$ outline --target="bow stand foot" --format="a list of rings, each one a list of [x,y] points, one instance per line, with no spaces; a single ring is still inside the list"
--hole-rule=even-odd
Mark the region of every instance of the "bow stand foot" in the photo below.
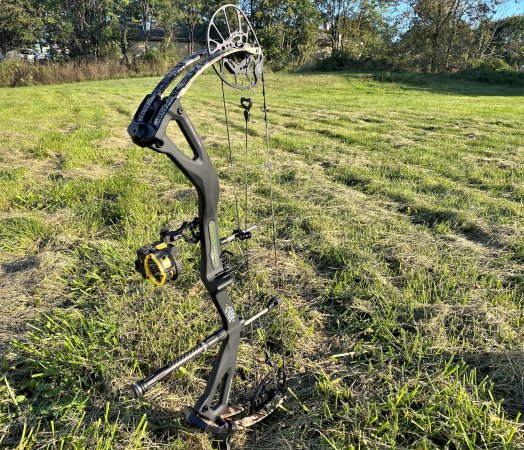
[[[209,433],[213,436],[214,447],[219,450],[231,450],[230,438],[235,429],[234,421],[222,419],[221,417],[217,417],[214,421],[204,418],[197,413],[193,408],[186,406],[182,410],[186,418],[186,422],[192,426],[197,427],[203,431]]]
[[[260,383],[250,398],[242,403],[228,407],[218,416],[211,420],[200,415],[194,408],[188,407],[183,408],[187,423],[200,429],[212,435],[217,449],[230,449],[230,438],[234,432],[248,428],[262,421],[272,414],[283,404],[285,397],[286,376],[284,370],[276,367],[273,363],[269,361],[272,370]],[[268,306],[273,308],[279,305],[282,300],[275,296]]]

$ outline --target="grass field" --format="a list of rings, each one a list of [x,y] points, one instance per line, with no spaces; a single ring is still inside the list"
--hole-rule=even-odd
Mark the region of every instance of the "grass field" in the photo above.
[[[378,82],[371,76],[351,74],[269,75],[269,112],[280,269],[285,300],[280,319],[271,320],[258,339],[271,341],[283,323],[291,390],[285,408],[262,426],[234,438],[236,448],[266,449],[303,448],[355,449],[360,448],[475,449],[524,448],[521,412],[524,408],[524,146],[522,89],[427,78],[414,85]],[[185,272],[176,285],[158,289],[141,280],[133,269],[135,249],[156,239],[162,226],[176,226],[196,215],[196,198],[189,184],[165,157],[133,146],[125,130],[137,106],[157,80],[148,78],[0,90],[0,414],[0,448],[161,449],[209,448],[209,438],[186,426],[178,410],[201,395],[213,352],[188,365],[141,400],[133,399],[128,384],[162,365],[217,327],[218,317],[198,280],[196,250],[187,246],[181,250]],[[224,235],[235,227],[232,187],[219,82],[212,73],[194,83],[184,104],[216,164],[222,183],[220,226]],[[252,242],[254,278],[258,292],[270,292],[275,280],[271,255],[268,190],[260,91],[255,92],[250,137],[250,222],[260,225]],[[227,94],[238,178],[242,175],[243,127],[237,92]],[[246,341],[242,346],[239,365],[250,372],[250,347],[259,343]],[[246,303],[242,282],[230,292],[240,306]]]

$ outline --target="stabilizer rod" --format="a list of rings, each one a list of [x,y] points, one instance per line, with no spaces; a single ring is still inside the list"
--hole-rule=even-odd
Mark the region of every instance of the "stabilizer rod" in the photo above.
[[[225,340],[228,336],[227,332],[223,327],[209,336],[190,350],[186,352],[167,365],[157,370],[145,378],[132,384],[132,389],[136,397],[142,396],[151,388],[170,374],[175,370],[217,344]],[[267,307],[243,322],[243,327],[245,327],[277,307],[283,302],[282,298],[278,296],[274,296],[269,301]]]

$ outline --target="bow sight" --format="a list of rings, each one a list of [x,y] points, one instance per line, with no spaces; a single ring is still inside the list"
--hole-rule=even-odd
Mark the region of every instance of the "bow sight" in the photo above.
[[[177,240],[182,239],[189,243],[196,243],[199,241],[198,226],[198,217],[189,222],[184,222],[181,227],[174,231],[170,231],[162,230],[160,234],[160,240],[148,245],[142,247],[137,253],[137,259],[135,262],[135,268],[143,277],[149,280],[159,287],[169,281],[174,281],[181,274],[181,264],[176,259],[179,249],[174,244]],[[187,229],[192,235],[190,237],[185,233]]]
[[[199,223],[199,219],[195,218],[190,222],[184,222],[177,230],[173,231],[162,230],[160,234],[160,240],[144,246],[137,251],[137,259],[135,262],[135,269],[146,279],[152,282],[157,286],[161,286],[170,281],[175,281],[181,273],[181,264],[176,258],[180,249],[173,244],[181,238],[188,243],[195,244],[199,242],[200,236],[198,231]],[[236,239],[242,240],[250,239],[252,235],[251,232],[257,228],[255,224],[245,230],[237,229],[228,236],[220,239],[220,244],[223,245],[230,243]],[[235,270],[229,265],[228,256],[232,254],[227,251],[222,251],[220,256],[223,264],[224,270],[216,275],[219,278],[231,274]],[[189,237],[185,232],[187,231],[191,232]]]
[[[264,309],[246,319],[238,316],[226,288],[232,283],[235,270],[228,261],[229,252],[222,250],[223,246],[235,240],[247,241],[257,226],[248,226],[246,217],[241,228],[235,179],[233,178],[238,228],[228,236],[220,238],[217,217],[219,194],[218,176],[205,148],[181,104],[182,97],[196,77],[212,66],[222,81],[222,89],[226,119],[230,164],[233,160],[231,151],[224,85],[243,90],[242,94],[262,80],[263,107],[266,138],[271,208],[272,213],[271,166],[268,142],[264,75],[262,51],[253,29],[244,13],[234,5],[224,5],[211,18],[207,32],[207,48],[187,57],[170,71],[150,94],[144,98],[128,128],[129,133],[134,143],[166,155],[191,182],[198,193],[198,217],[189,222],[185,222],[176,231],[162,231],[159,241],[141,248],[137,255],[136,268],[143,276],[159,286],[176,279],[181,272],[181,266],[177,259],[179,242],[200,245],[200,277],[221,317],[222,327],[171,363],[133,384],[133,390],[138,397],[176,369],[216,345],[221,344],[204,391],[193,408],[184,408],[187,422],[219,437],[229,449],[229,436],[232,431],[253,425],[268,416],[283,402],[284,372],[284,356],[280,368],[272,361],[266,347],[266,360],[269,371],[247,399],[235,406],[228,405],[241,337],[250,326],[282,303],[281,297],[275,293],[266,296],[270,298]],[[239,107],[243,110],[245,122],[245,192],[244,215],[247,210],[248,123],[253,100],[242,96]],[[175,121],[193,152],[192,158],[182,152],[168,134],[168,124]],[[166,90],[182,73],[186,73],[167,96],[163,96]],[[247,243],[242,248],[245,269],[249,271]],[[276,271],[278,266],[276,258],[275,225],[273,213],[273,245]],[[251,305],[252,285],[247,290]]]

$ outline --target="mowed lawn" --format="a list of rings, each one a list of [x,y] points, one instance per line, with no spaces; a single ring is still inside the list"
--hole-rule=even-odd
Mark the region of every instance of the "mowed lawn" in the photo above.
[[[286,298],[280,312],[265,322],[266,330],[243,342],[238,366],[249,376],[252,350],[264,340],[274,345],[283,327],[290,390],[285,408],[251,431],[234,437],[236,448],[264,449],[305,448],[354,449],[399,448],[435,449],[524,448],[521,412],[524,408],[524,172],[523,89],[420,76],[413,84],[385,83],[363,74],[268,74],[268,100],[281,294]],[[134,146],[125,132],[135,109],[157,80],[150,78],[0,90],[0,448],[150,449],[209,449],[208,437],[186,426],[179,410],[200,396],[213,358],[213,351],[193,362],[137,401],[129,391],[130,383],[173,359],[219,326],[218,316],[197,277],[197,249],[184,244],[181,251],[184,273],[176,284],[157,289],[141,279],[133,270],[136,249],[157,239],[161,227],[175,227],[196,215],[196,197],[190,185],[167,158]],[[224,236],[235,227],[233,180],[243,181],[243,121],[238,92],[227,91],[235,171],[229,166],[220,84],[212,72],[195,82],[183,103],[214,160],[221,179],[220,227]],[[261,91],[256,89],[249,136],[249,222],[259,225],[250,246],[256,293],[271,293],[276,280],[271,247],[269,188],[265,151]],[[231,294],[240,309],[247,304],[246,277],[240,274]],[[239,376],[233,396],[247,384]]]

